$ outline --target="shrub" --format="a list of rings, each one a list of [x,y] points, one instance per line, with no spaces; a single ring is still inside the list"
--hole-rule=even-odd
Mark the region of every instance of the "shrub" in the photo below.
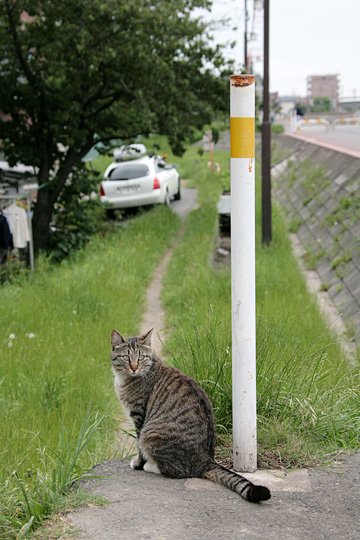
[[[84,167],[76,171],[68,181],[55,207],[49,242],[49,253],[52,259],[58,262],[84,246],[95,232],[99,232],[106,227],[104,216],[104,210],[97,196],[97,189],[99,173]]]
[[[277,134],[283,134],[285,130],[283,125],[279,124],[272,124],[271,129],[272,133]]]

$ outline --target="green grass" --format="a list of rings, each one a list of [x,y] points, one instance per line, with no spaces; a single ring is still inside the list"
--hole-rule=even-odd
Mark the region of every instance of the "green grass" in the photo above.
[[[67,491],[74,481],[100,460],[114,456],[114,442],[119,410],[114,393],[109,359],[111,329],[116,328],[128,335],[137,332],[144,305],[146,289],[155,268],[178,228],[178,219],[166,208],[156,208],[108,235],[94,237],[85,249],[74,258],[56,267],[51,266],[44,260],[39,260],[35,274],[0,288],[0,338],[1,354],[0,377],[1,388],[0,415],[2,419],[0,436],[1,460],[0,497],[0,538],[13,538],[16,531],[32,520],[34,526],[39,524],[44,516],[53,510],[59,496]]]
[[[315,300],[309,294],[292,254],[286,228],[279,209],[273,204],[273,241],[271,247],[263,247],[260,242],[260,185],[257,177],[257,371],[259,460],[264,465],[300,466],[324,459],[327,454],[342,449],[357,449],[360,442],[360,383],[358,370],[351,371],[334,336],[320,316]],[[163,295],[171,335],[166,344],[172,363],[198,380],[212,399],[220,434],[231,434],[231,319],[230,300],[231,286],[229,269],[217,270],[211,265],[210,258],[215,245],[217,218],[215,204],[221,190],[218,176],[210,174],[206,167],[207,156],[199,157],[192,148],[183,165],[200,191],[201,207],[189,216],[184,240],[178,247],[171,261]],[[226,171],[226,156],[218,152],[216,159],[223,162],[223,170]],[[183,279],[174,284],[173,275],[181,275]],[[197,167],[192,167],[195,158]]]

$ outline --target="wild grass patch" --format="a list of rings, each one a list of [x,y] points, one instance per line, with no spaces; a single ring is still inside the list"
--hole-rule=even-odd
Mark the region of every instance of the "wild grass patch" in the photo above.
[[[273,243],[268,247],[261,246],[259,177],[257,177],[257,393],[259,460],[264,465],[296,466],[312,464],[327,458],[329,453],[341,450],[356,450],[360,443],[360,384],[358,368],[350,369],[335,336],[320,315],[315,299],[309,294],[292,253],[285,225],[276,203],[273,209]],[[230,305],[231,281],[229,269],[216,270],[211,261],[217,234],[217,216],[215,206],[221,190],[219,178],[206,168],[206,156],[196,158],[198,166],[191,171],[192,149],[183,166],[194,184],[200,191],[201,207],[190,214],[182,243],[177,248],[171,261],[163,295],[170,334],[167,345],[171,362],[199,381],[212,400],[220,435],[227,437],[231,432],[231,311]],[[182,276],[181,281],[175,284],[170,277],[176,275]],[[224,159],[224,155],[218,154],[217,159]]]
[[[146,290],[154,270],[164,251],[173,239],[178,227],[178,219],[166,208],[157,208],[144,214],[108,235],[93,237],[89,244],[73,258],[57,266],[50,265],[46,259],[38,261],[36,272],[29,276],[20,276],[0,289],[0,346],[1,350],[0,381],[1,388],[0,413],[2,420],[0,435],[1,460],[0,497],[0,538],[11,539],[23,526],[36,527],[54,508],[59,496],[67,492],[71,485],[97,462],[114,456],[114,441],[119,419],[118,403],[115,398],[109,358],[111,329],[117,328],[128,336],[137,332],[144,306]]]

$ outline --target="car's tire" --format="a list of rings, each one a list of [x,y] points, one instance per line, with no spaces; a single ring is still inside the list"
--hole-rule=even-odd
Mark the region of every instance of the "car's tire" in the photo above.
[[[109,220],[114,220],[116,219],[115,210],[113,209],[107,209],[105,210],[106,216]]]
[[[125,218],[131,217],[134,216],[138,213],[139,208],[137,207],[129,207],[122,210],[123,216]]]
[[[166,189],[164,201],[164,205],[168,207],[170,207],[171,201],[170,202],[170,197],[168,189]]]
[[[178,184],[178,191],[175,193],[174,200],[176,200],[176,201],[181,199],[181,190],[180,179],[179,177]]]

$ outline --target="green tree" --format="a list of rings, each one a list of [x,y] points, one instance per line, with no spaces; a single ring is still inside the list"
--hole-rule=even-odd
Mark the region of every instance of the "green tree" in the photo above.
[[[40,188],[33,218],[35,250],[47,250],[53,208],[67,182],[83,157],[96,142],[118,138],[129,141],[140,133],[156,132],[167,135],[174,151],[181,154],[184,141],[194,127],[200,128],[211,119],[213,109],[227,109],[227,71],[219,48],[209,45],[206,26],[192,14],[195,8],[208,8],[211,4],[206,0],[83,0],[55,2],[51,0],[2,0],[0,4],[0,126],[0,138],[6,158],[12,165],[18,161],[35,167]]]
[[[331,100],[327,97],[316,97],[313,99],[313,103],[311,107],[311,112],[330,112],[332,109],[332,105]]]

